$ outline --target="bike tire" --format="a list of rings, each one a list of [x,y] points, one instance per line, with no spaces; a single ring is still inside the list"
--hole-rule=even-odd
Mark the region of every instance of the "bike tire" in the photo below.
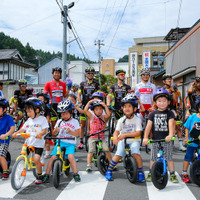
[[[152,182],[157,189],[161,189],[160,190],[165,188],[167,184],[168,180],[168,175],[167,171],[163,176],[163,163],[159,161],[158,161],[154,163],[151,170],[151,174]]]
[[[200,160],[195,160],[190,167],[190,175],[192,182],[198,185],[199,187],[200,185]]]
[[[137,181],[138,175],[137,164],[135,160],[135,158],[128,156],[126,156],[124,160],[125,170],[126,168],[126,173],[128,180],[132,183],[136,183]]]
[[[25,178],[25,176],[22,176],[22,170],[23,172],[25,162],[23,158],[19,158],[15,163],[12,169],[11,178],[11,185],[14,190],[19,190],[22,186],[24,182]]]
[[[105,174],[108,168],[109,164],[108,159],[107,159],[105,154],[103,154],[99,156],[97,162],[97,166],[100,173],[104,176],[105,176]]]
[[[55,188],[58,188],[60,183],[60,176],[62,168],[61,163],[59,160],[57,160],[54,162],[53,173],[53,184]]]
[[[9,152],[7,152],[6,157],[7,164],[8,166],[8,170],[11,162],[11,156]],[[3,170],[0,163],[0,172],[3,173]]]
[[[85,140],[85,146],[86,152],[88,152],[89,146],[88,141],[89,139],[86,135]]]
[[[116,147],[113,143],[113,140],[111,140],[111,136],[112,137],[115,130],[116,123],[116,119],[113,117],[111,117],[109,121],[109,129],[108,142],[108,146],[110,151],[113,152],[114,152]]]

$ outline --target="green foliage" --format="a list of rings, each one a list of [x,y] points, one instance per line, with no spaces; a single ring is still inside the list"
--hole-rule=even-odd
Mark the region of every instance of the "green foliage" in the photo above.
[[[112,84],[118,83],[117,82],[117,78],[115,78],[111,75],[105,75],[101,74],[101,90],[105,92],[107,92]]]
[[[39,64],[39,62],[36,58],[40,59],[40,65],[42,65],[49,61],[57,56],[60,56],[58,57],[62,58],[62,53],[60,52],[55,53],[55,52],[52,53],[48,51],[49,52],[46,52],[40,49],[41,50],[36,50],[29,45],[31,44],[27,43],[25,47],[19,40],[15,38],[11,38],[11,37],[6,35],[2,32],[0,32],[0,49],[17,49],[25,61],[27,61],[36,65],[37,68]],[[74,56],[76,55],[67,54],[67,60],[82,60],[90,64],[91,63],[95,63],[94,61],[90,61],[90,60]]]
[[[126,55],[121,58],[119,58],[118,62],[128,62],[129,58],[128,55]]]

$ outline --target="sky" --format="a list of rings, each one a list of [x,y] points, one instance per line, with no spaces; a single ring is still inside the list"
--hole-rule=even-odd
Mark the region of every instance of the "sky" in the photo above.
[[[158,36],[165,36],[172,28],[181,27],[179,28],[190,27],[199,19],[200,0],[74,0],[75,5],[69,11],[69,16],[80,40],[85,50],[85,57],[94,61],[98,61],[98,46],[93,44],[100,39],[104,45],[101,46],[101,56],[105,59],[115,59],[115,61],[128,54],[128,49],[134,44],[134,38]],[[4,32],[5,34],[18,39],[25,45],[28,43],[35,49],[41,49],[45,51],[56,52],[62,52],[63,30],[60,8],[62,9],[62,5],[68,5],[73,1],[69,0],[42,0],[0,0],[0,32]],[[68,53],[73,54],[80,57],[84,57],[76,41],[67,44]],[[72,31],[68,29],[67,36],[67,42],[72,41],[74,38]]]

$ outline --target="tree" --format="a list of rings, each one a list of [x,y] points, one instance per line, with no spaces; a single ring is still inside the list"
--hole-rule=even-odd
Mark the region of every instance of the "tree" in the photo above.
[[[118,83],[117,82],[117,78],[116,78],[111,75],[104,75],[106,79],[106,82],[105,80],[104,84],[101,85],[101,90],[105,92],[107,92],[112,84]]]
[[[121,58],[119,58],[118,62],[128,62],[129,58],[128,55],[125,55]]]

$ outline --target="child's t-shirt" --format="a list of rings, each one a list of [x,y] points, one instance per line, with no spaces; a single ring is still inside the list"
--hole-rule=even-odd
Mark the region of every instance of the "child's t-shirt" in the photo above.
[[[141,119],[134,115],[135,116],[131,119],[126,118],[126,116],[121,117],[118,121],[117,123],[116,130],[119,131],[120,131],[120,135],[122,134],[134,132],[138,131],[142,131]],[[130,138],[126,140],[127,143],[131,143],[139,140],[134,140]]]
[[[33,118],[28,118],[28,119],[24,124],[22,128],[23,129],[24,129],[26,133],[30,133],[35,135],[40,132],[44,129],[49,127],[47,120],[44,116],[39,116],[39,117],[32,119]],[[45,144],[44,136],[43,135],[42,139],[36,138],[34,136],[30,136],[32,137],[27,138],[26,143],[27,141],[27,146],[33,146],[39,148],[44,148]]]
[[[189,128],[189,139],[191,140],[192,138],[196,138],[194,139],[198,138],[198,137],[200,134],[200,118],[196,116],[198,115],[196,114],[194,114],[190,116],[187,120],[184,125],[188,130]],[[190,146],[194,147],[198,147],[198,144],[194,143],[190,143],[192,144]]]
[[[15,124],[12,117],[6,114],[1,118],[0,119],[0,135],[6,134],[9,130],[10,130],[11,126],[15,126]],[[9,144],[10,139],[10,135],[9,138],[6,140],[0,140],[0,143],[7,143]]]
[[[80,127],[78,120],[77,120],[73,118],[72,119],[68,121],[62,120],[64,119],[60,119],[56,122],[55,129],[57,126],[60,130],[57,137],[70,137],[75,139],[72,140],[64,139],[60,141],[67,143],[76,144],[76,136],[72,135],[68,133],[66,133],[66,129],[68,129],[68,127],[71,131],[75,132],[74,131],[81,128]]]
[[[170,110],[166,109],[165,111],[161,111],[157,110],[154,111],[149,114],[148,120],[152,121],[152,139],[155,140],[165,139],[169,134],[169,120],[175,118],[174,113]]]

